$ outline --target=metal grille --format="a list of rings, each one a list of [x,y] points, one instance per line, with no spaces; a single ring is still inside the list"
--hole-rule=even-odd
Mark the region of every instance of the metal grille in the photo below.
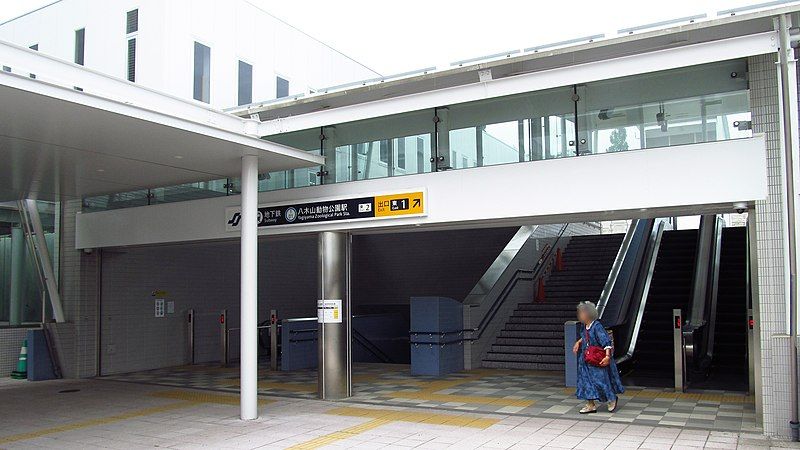
[[[135,82],[136,56],[136,39],[134,38],[128,40],[128,52],[127,77],[128,81]]]
[[[126,29],[127,34],[133,33],[138,31],[138,8],[127,12]]]

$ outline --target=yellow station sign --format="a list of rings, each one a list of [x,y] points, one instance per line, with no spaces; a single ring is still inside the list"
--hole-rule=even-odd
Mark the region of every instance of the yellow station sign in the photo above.
[[[424,206],[424,196],[423,192],[411,192],[405,193],[375,196],[375,217],[384,217],[410,215],[416,215],[423,214],[425,210]]]

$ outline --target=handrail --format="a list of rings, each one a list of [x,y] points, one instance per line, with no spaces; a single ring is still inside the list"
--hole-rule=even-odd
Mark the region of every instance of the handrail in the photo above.
[[[466,328],[462,331],[473,333],[471,337],[466,337],[462,340],[469,341],[476,341],[481,337],[487,326],[494,318],[498,311],[520,279],[535,279],[546,266],[546,263],[553,255],[559,241],[563,236],[570,223],[565,223],[560,229],[553,244],[547,249],[547,253],[541,256],[532,270],[521,269],[517,269],[512,277],[492,304],[487,313],[476,327],[471,329]],[[531,278],[521,278],[520,273],[529,273]],[[469,305],[473,307],[478,305]],[[474,333],[478,333],[476,337]]]
[[[617,365],[632,358],[634,354],[649,294],[655,267],[657,261],[664,230],[669,219],[665,218],[659,218],[655,223],[648,239],[648,247],[645,254],[645,260],[643,266],[645,268],[644,277],[641,286],[641,293],[637,309],[626,352],[623,356],[616,358]]]
[[[352,333],[353,338],[363,346],[371,353],[383,362],[389,364],[393,363],[392,359],[377,346],[357,330],[353,328]]]
[[[713,358],[714,346],[714,340],[716,321],[717,302],[719,287],[719,278],[722,237],[724,222],[721,216],[717,216],[715,223],[713,249],[713,264],[711,268],[710,283],[709,305],[707,314],[708,320],[708,326],[706,331],[705,342],[706,350],[705,355],[708,362]]]
[[[604,311],[617,280],[621,269],[625,260],[639,222],[639,218],[631,221],[619,249],[597,304],[598,318],[602,320]]]

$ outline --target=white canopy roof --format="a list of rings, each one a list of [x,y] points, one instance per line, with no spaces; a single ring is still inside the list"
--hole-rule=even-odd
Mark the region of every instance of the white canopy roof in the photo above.
[[[212,109],[202,104],[173,97],[11,44],[0,42],[0,102],[3,106],[0,110],[0,201],[28,198],[57,200],[239,176],[241,171],[241,157],[247,153],[259,156],[259,172],[265,172],[320,165],[324,158],[300,150],[262,140],[247,132],[256,130],[255,122]]]

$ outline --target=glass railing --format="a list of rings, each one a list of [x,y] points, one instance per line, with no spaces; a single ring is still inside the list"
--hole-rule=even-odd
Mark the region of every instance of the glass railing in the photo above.
[[[259,191],[266,191],[504,164],[544,160],[750,137],[750,107],[745,58],[658,72],[599,81],[428,109],[266,137],[265,139],[325,156],[328,163],[324,166],[269,173],[260,176]],[[86,210],[99,210],[237,194],[240,190],[238,179],[227,179],[84,199]]]

